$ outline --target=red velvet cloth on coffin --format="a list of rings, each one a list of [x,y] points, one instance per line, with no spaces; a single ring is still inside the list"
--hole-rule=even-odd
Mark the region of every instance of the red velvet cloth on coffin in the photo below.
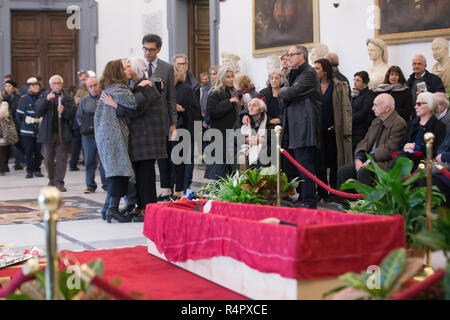
[[[369,266],[381,263],[382,259],[393,250],[406,245],[403,218],[400,214],[392,217],[344,213],[325,210],[315,210],[228,203],[213,201],[209,213],[193,211],[198,204],[203,205],[207,201],[182,201],[180,202],[151,204],[147,205],[144,226],[144,236],[154,242],[158,250],[171,262],[183,262],[189,259],[195,260],[220,256],[227,256],[243,262],[253,269],[268,273],[275,272],[286,278],[303,279],[317,279],[337,276],[349,271],[360,272]],[[258,222],[268,217],[274,217],[284,221],[297,224],[297,227]]]

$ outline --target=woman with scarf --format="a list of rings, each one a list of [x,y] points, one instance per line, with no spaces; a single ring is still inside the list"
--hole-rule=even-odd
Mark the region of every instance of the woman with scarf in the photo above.
[[[243,109],[248,107],[247,106],[251,99],[256,98],[260,98],[261,95],[257,92],[251,80],[248,76],[244,74],[240,74],[240,75],[236,77],[236,89],[238,92],[239,97],[240,101],[240,104]]]
[[[381,84],[374,90],[377,95],[383,93],[388,93],[394,98],[395,102],[395,109],[400,116],[408,123],[415,114],[413,116],[413,102],[411,93],[406,83],[406,80],[402,71],[400,67],[396,66],[391,66],[386,73],[385,78],[383,84]]]
[[[226,129],[232,129],[242,109],[240,103],[237,90],[234,86],[234,72],[232,68],[228,66],[224,66],[219,70],[215,88],[210,95],[208,99],[208,106],[210,118],[210,128],[219,130],[222,136],[223,141],[222,146],[222,155],[220,156],[216,153],[211,155],[214,159],[206,159],[206,163],[208,163],[205,173],[205,178],[215,180],[226,177],[226,175],[231,173],[232,168],[231,164],[226,163],[226,156],[227,152],[233,152],[233,145],[230,141],[231,150],[228,150],[228,145],[226,139]],[[233,155],[232,155],[227,158],[233,159]]]
[[[103,91],[94,118],[95,139],[97,144],[99,156],[103,165],[108,183],[108,191],[109,205],[106,214],[106,219],[109,224],[113,218],[119,222],[130,222],[130,218],[122,215],[119,211],[119,206],[120,200],[127,192],[129,179],[134,177],[134,172],[128,151],[129,139],[129,121],[127,117],[118,117],[116,111],[119,106],[129,109],[136,110],[137,106],[135,97],[128,86],[128,80],[125,74],[121,59],[108,62],[104,70],[100,83],[100,89]]]
[[[366,134],[371,123],[375,116],[372,110],[374,100],[376,95],[373,91],[369,89],[368,85],[370,81],[369,74],[365,71],[361,71],[354,74],[354,87],[352,91],[352,97],[351,101],[352,107],[352,154],[353,154],[357,146]]]

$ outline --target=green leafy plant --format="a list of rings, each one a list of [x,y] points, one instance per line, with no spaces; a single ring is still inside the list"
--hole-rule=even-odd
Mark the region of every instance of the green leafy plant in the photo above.
[[[434,250],[442,250],[447,260],[443,283],[444,284],[446,299],[450,301],[450,259],[448,253],[450,250],[450,208],[442,207],[438,209],[438,214],[433,216],[433,220],[431,230],[424,229],[419,233],[415,236],[416,240]]]
[[[421,270],[423,263],[422,258],[406,258],[406,250],[402,247],[391,252],[388,256],[383,259],[379,269],[379,274],[365,271],[359,273],[350,272],[343,274],[338,278],[346,283],[346,285],[334,289],[324,294],[323,299],[334,293],[333,299],[339,300],[358,299],[378,300],[385,299],[393,295],[399,291],[403,283],[417,274]]]
[[[426,177],[426,173],[419,171],[411,176],[409,176],[413,167],[413,163],[410,159],[403,157],[398,158],[395,165],[390,171],[386,172],[379,167],[370,155],[367,155],[372,162],[365,168],[375,173],[376,179],[376,183],[374,187],[362,183],[354,179],[349,179],[341,186],[341,190],[352,189],[364,195],[364,199],[354,202],[350,202],[350,208],[347,212],[392,216],[400,213],[404,218],[405,226],[406,240],[408,247],[421,247],[414,236],[426,226],[426,211],[427,191],[427,187],[417,187],[413,184],[420,179]],[[440,205],[445,196],[438,191],[437,187],[433,187],[432,196],[432,206],[436,207]]]
[[[264,168],[249,169],[242,173],[237,171],[233,174],[219,180],[199,190],[198,193],[209,199],[213,199],[226,202],[261,204],[273,204],[276,199],[276,190],[277,182],[276,169],[273,165],[272,167]],[[283,194],[288,194],[295,191],[300,182],[297,177],[289,182],[286,174],[281,172],[281,190]]]

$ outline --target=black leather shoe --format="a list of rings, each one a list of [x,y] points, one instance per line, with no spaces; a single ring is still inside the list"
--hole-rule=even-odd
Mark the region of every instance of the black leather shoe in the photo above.
[[[317,203],[311,203],[309,204],[302,202],[300,203],[295,207],[298,208],[302,208],[313,209],[317,209]]]
[[[132,219],[133,222],[144,222],[145,212],[145,210],[143,209],[134,208],[131,212],[129,212],[127,216]]]
[[[79,171],[81,170],[77,167],[73,167],[73,168],[68,169],[71,171]]]
[[[29,172],[28,172],[25,177],[27,179],[33,178],[33,173]]]
[[[120,213],[118,209],[119,208],[108,208],[107,215],[107,222],[110,223],[111,223],[111,219],[117,220],[120,223],[127,223],[131,222],[131,218],[125,216],[121,214]]]
[[[34,176],[37,177],[44,177],[44,176],[40,171],[36,171],[35,173],[34,171]]]
[[[19,165],[15,165],[14,170],[18,171],[19,170],[23,170],[24,169],[23,166]]]
[[[159,195],[157,198],[157,202],[166,202],[171,201],[172,194],[168,194],[170,195],[164,195],[166,196]]]
[[[126,215],[133,211],[136,207],[136,205],[134,204],[130,204],[129,202],[126,207],[121,210],[119,210],[120,214],[125,215]]]

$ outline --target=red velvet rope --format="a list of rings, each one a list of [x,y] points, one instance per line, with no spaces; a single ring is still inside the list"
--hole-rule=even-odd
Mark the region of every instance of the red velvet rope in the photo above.
[[[13,277],[10,283],[5,287],[0,289],[0,296],[1,298],[5,298],[9,295],[13,293],[17,289],[24,283],[32,279],[34,279],[34,275],[25,276],[21,270],[17,275],[18,276]]]
[[[316,183],[329,192],[338,196],[353,199],[363,199],[365,195],[361,194],[356,194],[348,193],[333,189],[313,175],[300,164],[285,150],[281,152],[287,157],[289,161],[293,164]]]
[[[450,180],[450,172],[445,169],[446,168],[441,168],[440,171],[446,178]]]
[[[429,277],[423,281],[416,284],[392,297],[388,298],[388,300],[407,300],[411,299],[415,297],[421,292],[425,290],[431,286],[434,283],[442,278],[443,278],[445,270],[441,269],[442,270],[439,270],[433,275]]]
[[[115,298],[119,300],[136,300],[136,299],[124,292],[117,288],[112,286],[101,278],[101,277],[96,276],[92,279],[91,283],[93,284],[107,293],[111,295]]]

